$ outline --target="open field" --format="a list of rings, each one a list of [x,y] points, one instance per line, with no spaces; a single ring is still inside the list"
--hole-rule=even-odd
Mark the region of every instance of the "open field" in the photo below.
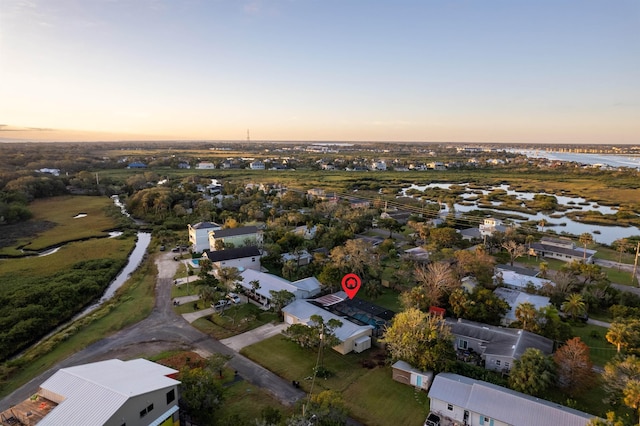
[[[69,269],[78,262],[93,259],[109,258],[120,261],[126,260],[135,243],[133,235],[126,237],[94,239],[70,243],[62,247],[56,252],[46,256],[0,260],[0,276],[27,277],[46,277]]]
[[[29,204],[29,208],[33,214],[33,218],[28,223],[19,226],[29,229],[31,224],[47,224],[34,227],[36,233],[18,238],[8,247],[4,247],[2,253],[15,255],[20,253],[20,248],[36,251],[59,245],[66,242],[96,237],[105,237],[108,231],[117,225],[117,220],[105,214],[105,209],[113,206],[113,201],[107,197],[73,196],[60,196],[44,199],[38,199]],[[80,214],[87,216],[74,218]]]
[[[328,389],[341,392],[352,416],[367,425],[380,426],[393,424],[414,425],[422,425],[429,410],[425,393],[415,394],[413,388],[393,381],[391,377],[391,369],[387,366],[378,366],[371,369],[364,368],[360,363],[377,353],[373,350],[360,354],[341,355],[327,348],[324,355],[324,364],[334,375],[326,379],[316,379],[313,393]],[[318,354],[302,348],[280,336],[276,336],[243,349],[241,353],[286,379],[299,381],[302,389],[308,393],[311,389],[311,380],[305,379],[311,376]]]

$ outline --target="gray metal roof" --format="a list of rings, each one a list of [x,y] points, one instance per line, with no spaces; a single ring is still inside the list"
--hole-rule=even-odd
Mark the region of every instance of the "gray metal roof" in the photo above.
[[[47,415],[42,420],[38,425],[104,425],[111,417],[129,398],[155,391],[172,387],[181,383],[166,376],[178,371],[144,359],[138,359],[127,361],[113,359],[62,369],[58,371],[41,385],[43,389],[61,396],[65,399]]]
[[[460,319],[457,320],[448,318],[445,320],[451,328],[452,334],[461,337],[466,337],[486,342],[486,348],[483,354],[511,357],[516,359],[528,348],[532,347],[540,350],[547,355],[551,354],[553,349],[553,341],[547,338],[523,330],[493,326]]]
[[[222,229],[213,231],[214,238],[223,238],[242,235],[249,235],[258,233],[258,228],[255,226],[245,226],[245,227]]]
[[[548,401],[485,382],[450,373],[441,373],[436,376],[429,392],[429,397],[450,403],[476,413],[484,415],[505,423],[516,426],[558,425],[567,426],[585,426],[589,421],[596,416],[576,410]]]

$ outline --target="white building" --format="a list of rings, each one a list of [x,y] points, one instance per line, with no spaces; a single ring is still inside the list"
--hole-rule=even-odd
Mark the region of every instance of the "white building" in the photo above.
[[[260,246],[262,245],[262,234],[256,226],[244,226],[244,227],[213,230],[208,234],[209,244],[209,250],[213,251],[219,249],[216,247],[218,242],[225,248],[232,247],[234,248],[251,245]]]
[[[255,160],[249,164],[250,169],[255,170],[264,170],[265,168],[265,163],[259,160]]]
[[[462,424],[473,426],[537,426],[541,425],[586,426],[595,416],[554,403],[492,384],[485,382],[450,373],[440,373],[435,378],[428,394],[430,401],[430,409],[432,413],[440,417],[440,424],[449,424],[443,418]]]
[[[354,323],[343,317],[338,316],[318,306],[311,303],[307,300],[296,300],[283,308],[284,320],[286,324],[302,324],[309,325],[313,323],[310,317],[317,315],[323,318],[325,324],[332,319],[338,320],[343,324],[334,331],[336,336],[342,343],[332,348],[343,355],[353,351],[358,353],[370,348],[373,326],[369,325],[359,325]]]
[[[502,224],[501,220],[494,218],[485,218],[482,225],[481,223],[479,226],[480,233],[482,237],[488,237],[492,236],[496,232],[506,232],[508,228]]]
[[[251,294],[255,293],[259,303],[264,306],[268,306],[272,298],[271,291],[280,291],[285,290],[290,292],[294,295],[296,299],[310,298],[318,294],[321,288],[318,280],[314,277],[310,277],[293,282],[287,280],[278,276],[250,269],[241,271],[243,280],[237,283],[246,289],[247,292]],[[257,281],[260,287],[256,290],[253,289],[252,281]]]
[[[214,163],[210,162],[201,162],[196,165],[196,169],[215,169],[215,167]]]
[[[383,160],[376,160],[378,161],[373,161],[371,164],[371,170],[385,171],[387,170],[387,166],[385,161]]]
[[[537,310],[544,308],[550,305],[550,299],[549,297],[530,294],[520,291],[504,287],[499,287],[494,290],[494,294],[501,298],[509,304],[510,309],[501,320],[501,325],[508,326],[513,322],[517,321],[516,310],[522,303],[531,303],[535,308]]]
[[[178,385],[181,383],[173,378],[178,371],[144,359],[137,359],[126,361],[113,359],[61,369],[42,384],[38,393],[39,397],[56,405],[38,424],[39,426],[52,425],[77,425],[136,426],[159,425],[168,426],[179,425],[178,410]]]
[[[198,253],[209,249],[209,232],[222,229],[222,228],[219,224],[212,222],[200,222],[193,225],[189,224],[188,227],[189,241],[192,247],[193,251]]]
[[[214,269],[229,268],[234,267],[240,270],[247,269],[251,269],[259,271],[261,268],[261,254],[259,249],[255,246],[245,246],[243,247],[233,248],[222,250],[213,250],[215,251],[206,250],[203,252],[203,256],[210,260]]]
[[[512,270],[504,269],[497,267],[496,270],[496,274],[494,277],[494,282],[515,290],[525,291],[528,287],[532,287],[539,291],[545,284],[552,285],[556,285],[551,281],[540,277],[522,274]]]

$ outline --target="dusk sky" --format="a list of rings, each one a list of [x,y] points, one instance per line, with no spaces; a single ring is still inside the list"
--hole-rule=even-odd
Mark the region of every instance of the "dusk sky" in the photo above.
[[[278,1],[184,0],[0,0],[0,140],[15,139],[168,139],[245,140],[249,129],[252,140],[347,141],[416,141],[582,143],[640,143],[640,0],[386,0],[282,0]]]

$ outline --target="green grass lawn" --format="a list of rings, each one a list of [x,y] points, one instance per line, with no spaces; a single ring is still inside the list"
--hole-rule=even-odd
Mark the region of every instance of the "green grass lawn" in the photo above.
[[[364,291],[358,293],[357,297],[370,302],[377,305],[393,311],[397,313],[401,311],[402,307],[399,300],[399,294],[397,291],[387,288],[383,288],[382,294],[374,299],[372,299],[364,293]]]
[[[228,308],[222,314],[216,313],[209,316],[201,318],[192,323],[193,326],[207,334],[219,340],[233,336],[253,329],[268,323],[280,320],[275,312],[264,312],[254,305],[246,303]],[[193,313],[193,303],[189,303],[184,306],[180,306],[176,308],[182,313],[181,308],[190,309]]]
[[[580,324],[572,327],[572,334],[577,337],[580,337],[585,344],[590,347],[590,355],[593,363],[598,366],[604,366],[616,353],[616,348],[606,340],[605,336],[607,332],[607,328],[588,324]]]
[[[352,417],[368,425],[388,425],[393,424],[422,425],[428,409],[426,394],[420,392],[416,394],[412,387],[392,381],[390,367],[380,366],[370,369],[362,367],[361,362],[375,354],[374,350],[359,354],[341,355],[332,350],[326,350],[324,356],[324,366],[335,374],[327,379],[316,379],[313,394],[329,389],[341,392]],[[305,379],[311,376],[317,360],[317,353],[300,347],[281,336],[276,336],[243,349],[241,353],[289,381],[294,380],[299,381],[303,390],[308,393],[311,389],[311,380]]]

